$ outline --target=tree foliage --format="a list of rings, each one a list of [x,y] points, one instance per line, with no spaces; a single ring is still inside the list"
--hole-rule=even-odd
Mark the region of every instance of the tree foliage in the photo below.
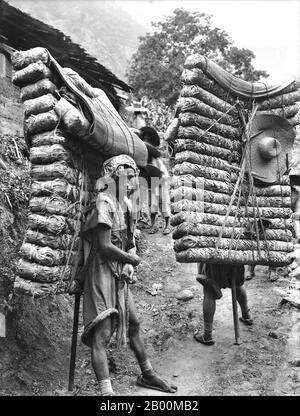
[[[179,94],[180,82],[180,77],[186,57],[195,53],[199,53],[213,60],[227,70],[237,76],[249,81],[256,81],[262,76],[267,77],[268,75],[265,71],[255,70],[251,63],[255,55],[248,49],[240,49],[235,46],[229,36],[224,30],[212,26],[211,20],[212,16],[204,13],[187,11],[178,7],[164,22],[152,23],[155,30],[153,34],[148,33],[144,36],[139,38],[139,44],[138,49],[129,63],[127,74],[129,83],[135,90],[139,97],[146,96],[156,99],[162,99],[168,105],[174,104]]]

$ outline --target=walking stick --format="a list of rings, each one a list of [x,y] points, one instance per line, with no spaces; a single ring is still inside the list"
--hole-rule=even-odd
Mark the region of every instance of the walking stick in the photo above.
[[[68,391],[72,391],[74,386],[75,363],[76,359],[77,340],[78,332],[79,313],[80,305],[81,290],[85,275],[87,271],[97,252],[97,248],[93,245],[86,261],[84,265],[75,276],[73,276],[69,286],[69,293],[75,295],[74,307],[73,324],[73,328],[71,346],[71,351],[69,373],[69,378]]]
[[[238,314],[237,307],[236,288],[236,277],[232,275],[231,282],[232,302],[233,314],[234,326],[235,336],[235,340],[234,344],[236,345],[240,345],[241,343],[239,339],[239,331]]]
[[[75,294],[74,310],[73,323],[73,329],[71,347],[70,365],[69,370],[69,376],[68,391],[72,391],[74,387],[74,377],[75,371],[76,353],[77,346],[78,326],[79,317],[80,297],[81,297],[80,293]]]

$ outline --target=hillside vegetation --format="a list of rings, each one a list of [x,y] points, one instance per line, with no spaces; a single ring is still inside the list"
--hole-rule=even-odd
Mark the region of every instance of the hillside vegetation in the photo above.
[[[127,63],[131,56],[136,51],[138,44],[138,37],[146,33],[146,28],[138,23],[128,14],[116,6],[113,1],[102,1],[70,0],[66,1],[56,0],[47,1],[43,0],[9,0],[9,3],[36,18],[60,30],[71,38],[75,42],[85,48],[88,53],[97,58],[98,61],[110,70],[124,81]]]

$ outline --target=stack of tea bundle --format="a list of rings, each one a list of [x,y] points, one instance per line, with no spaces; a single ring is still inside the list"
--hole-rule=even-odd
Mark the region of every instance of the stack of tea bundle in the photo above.
[[[279,266],[290,263],[289,253],[293,251],[293,227],[291,219],[289,178],[287,172],[297,125],[300,124],[299,107],[297,103],[300,99],[300,80],[290,80],[280,85],[267,86],[263,83],[249,83],[233,76],[211,61],[200,55],[193,55],[186,60],[182,77],[183,85],[177,108],[178,119],[174,120],[169,130],[175,138],[175,163],[171,194],[174,232],[176,259],[180,262],[200,262],[256,264]]]
[[[32,180],[29,208],[28,226],[20,252],[21,258],[18,263],[18,276],[14,287],[27,292],[38,283],[47,289],[52,288],[59,292],[66,291],[73,269],[78,261],[79,236],[83,207],[87,201],[89,188],[91,188],[92,175],[91,171],[100,170],[103,157],[100,152],[89,149],[73,136],[66,132],[55,109],[60,99],[58,92],[62,86],[61,82],[54,72],[48,67],[49,60],[48,51],[43,48],[36,48],[26,51],[16,52],[12,57],[14,84],[21,88],[21,98],[24,104],[24,127],[25,137],[29,147],[29,156],[31,164],[30,172]],[[88,163],[89,171],[85,168]]]

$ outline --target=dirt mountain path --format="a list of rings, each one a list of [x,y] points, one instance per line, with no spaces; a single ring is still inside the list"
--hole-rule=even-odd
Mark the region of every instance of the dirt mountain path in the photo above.
[[[277,288],[286,289],[292,285],[289,279],[281,276],[275,283],[269,280],[268,269],[264,267],[257,267],[257,276],[252,280],[246,282],[249,300],[255,323],[252,327],[240,326],[242,344],[238,346],[234,345],[234,335],[231,300],[231,293],[229,289],[223,290],[223,298],[217,302],[214,337],[217,343],[211,347],[201,345],[193,339],[194,330],[202,327],[202,287],[195,281],[196,271],[196,264],[179,264],[175,262],[171,236],[147,235],[149,250],[143,256],[144,261],[139,269],[140,281],[133,290],[143,324],[143,334],[153,365],[162,376],[176,384],[178,388],[176,395],[196,396],[201,395],[294,395],[300,394],[300,370],[299,366],[300,352],[300,317],[299,310],[280,303],[281,299],[277,292]],[[116,377],[118,393],[124,395],[167,395],[156,391],[135,387],[133,377]],[[180,301],[176,299],[176,293],[183,289],[190,289],[194,294],[194,298],[188,301]],[[162,285],[156,295],[149,293],[154,285]]]
[[[132,288],[139,316],[142,322],[142,335],[153,366],[162,376],[178,386],[178,392],[173,396],[184,395],[189,396],[216,395],[243,396],[300,395],[300,311],[288,304],[282,305],[278,290],[286,291],[290,288],[295,288],[300,282],[281,276],[274,282],[270,281],[267,267],[257,267],[255,279],[246,282],[250,305],[254,320],[253,327],[240,326],[242,344],[238,346],[234,345],[234,334],[232,314],[231,293],[229,289],[223,290],[223,297],[217,302],[214,337],[217,343],[210,347],[197,343],[193,338],[194,330],[202,328],[202,288],[196,281],[196,264],[176,264],[172,247],[173,243],[171,236],[163,236],[160,232],[154,235],[142,234],[145,247],[142,257],[143,261],[138,269],[139,280]],[[111,375],[114,389],[118,395],[129,396],[169,396],[164,393],[139,387],[135,384],[137,375],[141,372],[130,349],[116,350],[113,341],[109,351]],[[79,342],[74,395],[99,395],[98,387],[91,367],[90,350]],[[177,300],[176,295],[184,289],[189,289],[195,297],[187,301]]]
[[[138,281],[132,288],[138,314],[142,323],[141,330],[148,354],[153,366],[162,376],[178,386],[178,392],[174,396],[210,396],[237,395],[241,396],[300,395],[300,314],[298,309],[288,303],[282,304],[280,292],[291,293],[299,300],[300,281],[282,275],[275,281],[270,281],[267,268],[258,266],[256,278],[246,282],[250,305],[254,320],[253,328],[240,325],[242,345],[235,346],[230,289],[223,290],[223,298],[217,301],[214,336],[216,344],[210,347],[197,343],[193,338],[194,331],[202,328],[202,288],[196,281],[196,264],[176,264],[171,236],[162,236],[161,231],[153,236],[143,232],[140,242],[142,262],[138,268]],[[92,368],[90,350],[78,339],[75,378],[75,389],[71,392],[67,392],[73,311],[73,299],[65,294],[56,298],[37,300],[22,299],[20,309],[23,313],[21,321],[15,317],[17,326],[7,339],[2,339],[3,355],[1,364],[4,383],[0,395],[42,395],[99,396],[98,384]],[[136,379],[140,371],[132,351],[128,348],[117,350],[113,339],[108,352],[113,388],[119,396],[169,396],[163,393],[136,386]],[[189,289],[193,297],[188,301],[178,300],[176,296],[184,289]],[[83,332],[82,311],[80,311],[79,336]]]

